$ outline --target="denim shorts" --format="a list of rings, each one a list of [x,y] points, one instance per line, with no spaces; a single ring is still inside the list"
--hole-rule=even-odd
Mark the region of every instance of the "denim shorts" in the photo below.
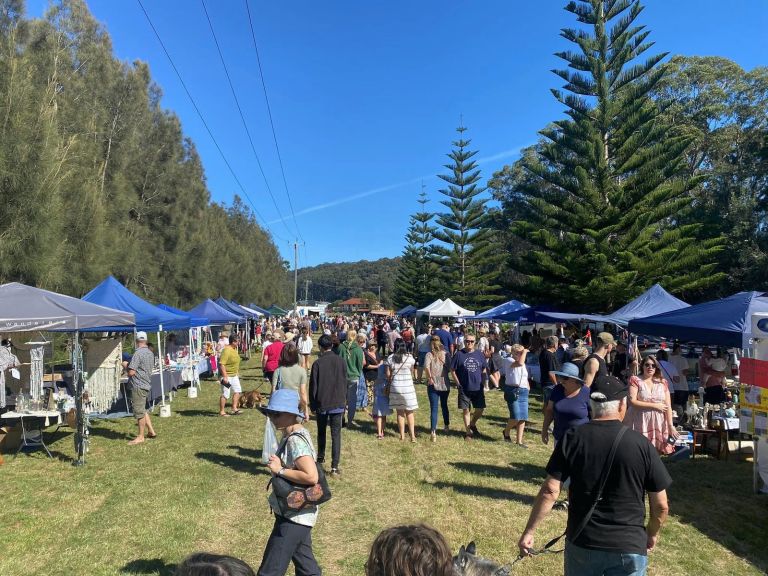
[[[509,412],[509,419],[526,421],[528,420],[529,398],[529,390],[526,388],[518,387],[504,386],[504,398],[507,404]]]
[[[419,351],[418,354],[417,362],[417,366],[421,367],[425,367],[424,366],[426,355],[429,353]]]

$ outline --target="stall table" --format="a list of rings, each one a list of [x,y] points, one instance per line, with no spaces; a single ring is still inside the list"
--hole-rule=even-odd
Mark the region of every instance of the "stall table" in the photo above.
[[[22,428],[21,442],[15,455],[25,447],[42,447],[50,458],[53,458],[44,441],[43,432],[44,428],[61,424],[61,414],[57,411],[42,411],[20,412],[11,411],[0,415],[10,426],[20,423]]]

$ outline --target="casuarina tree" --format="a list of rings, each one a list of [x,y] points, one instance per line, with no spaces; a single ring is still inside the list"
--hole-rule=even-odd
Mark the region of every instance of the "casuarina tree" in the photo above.
[[[434,236],[437,240],[435,251],[440,268],[441,284],[443,288],[443,296],[450,296],[459,304],[469,308],[482,309],[499,301],[500,287],[497,283],[501,255],[492,241],[493,230],[490,226],[487,207],[488,195],[485,188],[480,184],[481,172],[473,158],[478,152],[469,150],[470,140],[464,139],[465,126],[457,129],[460,138],[452,143],[454,148],[448,156],[452,162],[445,165],[450,173],[438,176],[448,184],[440,192],[445,198],[439,202],[449,210],[439,214],[436,220],[438,226]]]
[[[716,270],[716,258],[723,245],[721,237],[712,237],[710,230],[685,218],[698,177],[685,175],[681,169],[690,140],[686,135],[671,131],[651,93],[666,73],[661,63],[666,54],[646,56],[653,43],[648,41],[649,31],[637,22],[643,8],[637,0],[583,0],[569,2],[566,8],[582,26],[562,29],[561,36],[574,45],[574,49],[555,54],[567,63],[567,68],[553,71],[566,82],[562,90],[551,90],[557,100],[566,107],[566,117],[541,131],[543,138],[521,161],[528,176],[518,179],[517,201],[524,199],[526,218],[512,222],[511,233],[530,248],[512,263],[522,277],[522,291],[553,304],[598,311],[614,309],[657,281],[676,294],[695,293],[723,280]]]

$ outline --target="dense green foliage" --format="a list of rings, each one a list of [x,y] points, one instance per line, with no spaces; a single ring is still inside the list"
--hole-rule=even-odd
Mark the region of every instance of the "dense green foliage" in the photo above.
[[[520,291],[534,300],[543,300],[559,306],[593,310],[612,310],[658,281],[673,292],[684,295],[697,293],[723,282],[725,275],[717,270],[717,258],[723,247],[722,235],[690,217],[693,193],[701,179],[684,172],[691,137],[664,122],[662,108],[651,96],[668,71],[659,63],[667,55],[644,56],[653,44],[646,41],[649,33],[636,21],[642,10],[638,0],[581,0],[565,6],[583,26],[561,30],[561,35],[575,45],[575,50],[556,54],[567,63],[568,69],[553,71],[566,82],[564,89],[551,91],[566,108],[567,117],[542,130],[543,139],[520,160],[523,170],[508,175],[516,180],[496,189],[512,188],[517,194],[501,198],[505,211],[526,215],[511,222],[510,234],[529,248],[513,257],[512,266],[520,275]],[[509,206],[522,202],[524,207]]]
[[[435,236],[436,228],[431,224],[435,214],[427,212],[428,197],[423,188],[418,200],[420,207],[418,212],[411,216],[410,223],[406,237],[406,244],[397,273],[394,302],[395,306],[399,309],[410,305],[414,305],[420,308],[432,302],[437,291],[438,280],[437,273],[439,269],[435,257],[433,243]]]
[[[358,262],[340,263],[327,263],[312,267],[300,268],[298,272],[298,291],[299,299],[303,300],[306,294],[309,300],[335,302],[354,297],[362,297],[369,293],[378,297],[380,288],[381,294],[381,304],[389,309],[393,304],[394,281],[396,276],[400,258],[384,258],[374,261],[363,260]]]
[[[111,273],[133,290],[150,299],[183,306],[220,294],[246,302],[286,302],[287,296],[283,262],[269,234],[258,225],[252,212],[237,196],[230,207],[211,203],[203,168],[193,143],[184,136],[178,117],[160,107],[161,94],[144,63],[127,64],[114,58],[109,35],[91,16],[83,0],[60,0],[53,5],[43,19],[25,19],[23,0],[0,0],[0,206],[0,282],[17,281],[80,296]]]

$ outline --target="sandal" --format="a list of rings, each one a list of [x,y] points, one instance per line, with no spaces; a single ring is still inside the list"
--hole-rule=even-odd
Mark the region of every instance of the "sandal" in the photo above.
[[[242,414],[242,411],[238,409],[232,412],[231,411],[231,415],[236,416]]]

